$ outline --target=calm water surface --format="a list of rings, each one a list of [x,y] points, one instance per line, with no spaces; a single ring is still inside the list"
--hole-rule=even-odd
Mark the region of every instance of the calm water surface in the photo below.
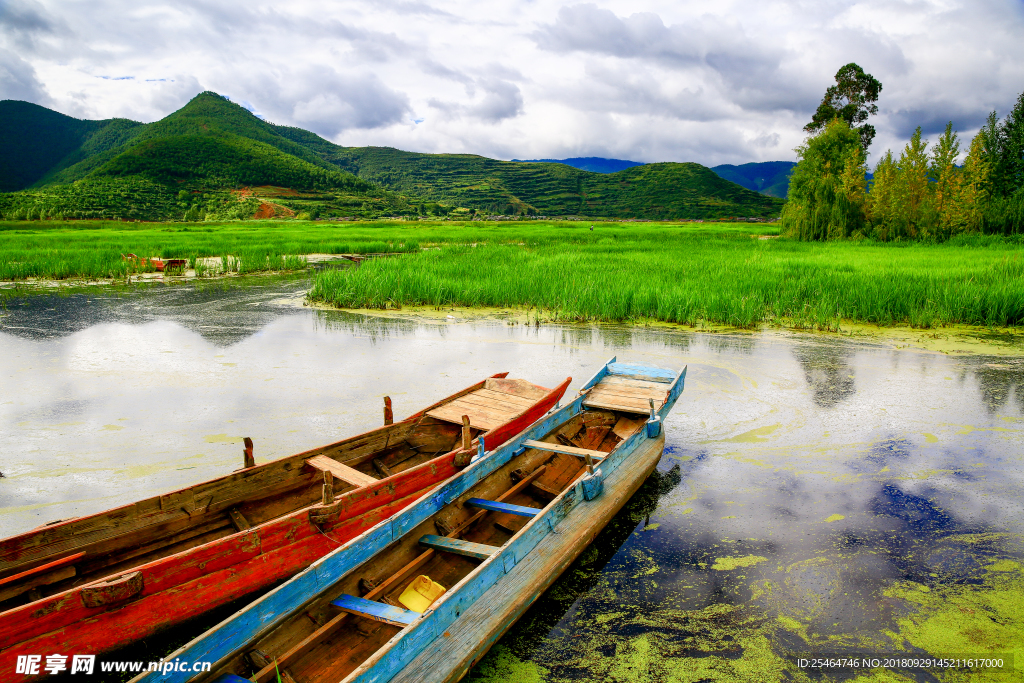
[[[402,416],[498,371],[551,387],[570,374],[576,387],[610,356],[676,369],[689,365],[686,389],[666,424],[667,448],[657,472],[592,546],[471,673],[471,681],[743,681],[822,680],[823,673],[798,666],[797,658],[825,652],[850,656],[991,655],[1018,659],[1011,674],[915,669],[899,664],[824,673],[833,680],[1024,680],[1024,361],[1013,357],[953,356],[825,336],[774,333],[712,334],[682,330],[510,325],[500,322],[395,320],[302,308],[305,279],[263,279],[244,287],[178,285],[119,295],[102,292],[8,299],[0,320],[0,535],[15,534],[52,520],[90,513],[228,473],[242,465],[241,437],[252,436],[258,461],[281,457],[381,425],[383,395],[390,395]]]

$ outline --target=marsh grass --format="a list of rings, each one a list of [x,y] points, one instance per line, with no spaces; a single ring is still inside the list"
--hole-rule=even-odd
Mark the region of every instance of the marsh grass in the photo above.
[[[943,244],[851,242],[803,243],[780,239],[753,239],[778,234],[774,224],[597,223],[532,221],[511,223],[403,222],[344,223],[277,221],[183,224],[134,224],[98,222],[0,223],[0,279],[95,277],[126,278],[138,265],[120,259],[123,253],[190,259],[194,268],[201,258],[217,257],[220,266],[204,269],[204,275],[307,268],[304,253],[407,253],[400,258],[370,259],[358,267],[318,271],[309,299],[345,308],[385,308],[409,305],[537,308],[549,319],[577,321],[660,321],[692,325],[725,324],[747,329],[766,323],[806,329],[837,329],[846,321],[928,328],[948,324],[1015,326],[1024,324],[1024,244],[996,236],[963,236]]]
[[[419,222],[387,221],[339,223],[300,221],[233,221],[222,223],[128,223],[112,221],[0,221],[0,280],[90,278],[122,279],[138,269],[120,256],[129,253],[167,258],[221,257],[222,273],[238,272],[241,266],[249,272],[262,272],[258,257],[247,266],[237,264],[243,253],[281,257],[282,268],[303,268],[307,265],[286,255],[325,254],[416,253],[424,246],[510,241],[537,244],[562,241],[588,232],[589,223],[522,222],[509,227],[497,223]],[[728,231],[764,232],[771,227],[754,225],[724,225],[717,229]],[[600,223],[601,231],[626,234],[643,228]]]
[[[846,242],[815,244],[776,240],[752,240],[748,236],[666,230],[655,239],[648,235],[632,239],[582,239],[526,245],[501,244],[447,247],[401,258],[365,261],[359,268],[318,272],[309,299],[346,308],[387,308],[408,305],[520,308],[539,307],[552,319],[574,321],[660,321],[691,325],[724,324],[746,329],[767,323],[805,329],[837,330],[846,321],[927,328],[951,324],[1016,326],[1024,322],[1024,251],[1019,244],[991,240],[981,247],[930,244],[894,245]]]

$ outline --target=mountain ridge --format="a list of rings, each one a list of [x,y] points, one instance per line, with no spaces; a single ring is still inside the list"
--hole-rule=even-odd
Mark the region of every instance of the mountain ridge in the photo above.
[[[512,159],[513,162],[528,163],[561,163],[582,170],[598,173],[614,173],[632,167],[642,165],[646,163],[627,160],[605,158],[601,157],[575,157],[564,159],[538,159],[526,160]]]
[[[294,213],[327,216],[442,215],[455,211],[529,215],[574,215],[619,218],[705,218],[729,216],[762,217],[776,215],[782,203],[724,180],[701,164],[637,164],[612,175],[590,172],[559,164],[498,161],[477,155],[412,153],[385,147],[342,147],[303,129],[269,123],[217,93],[205,92],[157,122],[143,124],[122,119],[83,121],[28,103],[0,101],[0,150],[12,151],[0,173],[2,187],[21,189],[0,197],[0,210],[6,215],[119,216],[133,218],[178,218],[196,214],[197,196],[202,196],[204,215],[217,217],[209,195],[226,207],[244,187],[248,196],[268,193]],[[142,194],[101,209],[103,191],[117,195],[119,184]],[[78,190],[92,192],[88,212],[72,205]],[[45,151],[32,166],[32,136],[43,139]],[[7,110],[20,112],[19,126],[7,126]],[[18,131],[28,142],[13,140]]]

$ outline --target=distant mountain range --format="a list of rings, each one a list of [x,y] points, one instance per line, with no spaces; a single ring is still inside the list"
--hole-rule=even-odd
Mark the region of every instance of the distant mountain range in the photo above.
[[[718,176],[749,189],[772,197],[785,198],[788,191],[789,175],[796,163],[787,161],[775,161],[773,162],[757,162],[740,165],[721,165],[711,168]],[[644,165],[643,162],[595,157],[576,157],[560,160],[556,159],[514,160],[533,163],[542,162],[565,164],[579,169],[597,173],[613,173],[636,166]]]
[[[639,162],[624,160],[595,157],[575,157],[561,160],[551,159],[545,159],[523,160],[513,159],[514,162],[533,163],[561,163],[579,169],[595,173],[615,173],[632,167],[644,165],[644,162]]]
[[[509,162],[462,154],[420,154],[383,147],[341,147],[302,129],[268,123],[216,93],[204,92],[164,119],[148,124],[119,119],[85,122],[27,102],[0,100],[0,212],[7,218],[62,218],[191,219],[258,216],[363,217],[486,213],[659,219],[775,216],[783,202],[743,187],[696,163],[641,164],[614,160],[579,159],[575,162],[630,164],[613,175],[557,163]]]
[[[772,162],[749,163],[740,165],[719,165],[711,169],[720,176],[749,189],[774,197],[785,198],[788,192],[789,176],[796,163],[789,161],[774,161]]]

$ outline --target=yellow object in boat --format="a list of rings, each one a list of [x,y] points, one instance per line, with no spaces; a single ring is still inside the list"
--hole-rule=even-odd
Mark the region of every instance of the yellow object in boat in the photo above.
[[[441,585],[435,582],[425,575],[420,575],[405,589],[399,598],[399,602],[410,610],[421,613],[425,611],[446,589]]]

